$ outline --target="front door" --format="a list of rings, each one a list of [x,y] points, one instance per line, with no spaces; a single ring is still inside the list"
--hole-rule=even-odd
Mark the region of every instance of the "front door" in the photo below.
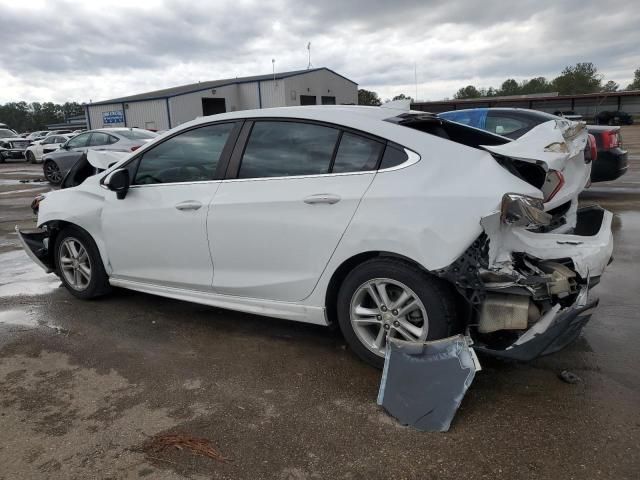
[[[211,290],[213,271],[206,230],[207,212],[220,183],[216,178],[225,146],[236,123],[224,123],[199,127],[176,135],[144,152],[127,166],[133,181],[126,198],[118,200],[114,192],[107,192],[102,217],[103,234],[113,277],[171,287],[205,290]]]
[[[237,179],[224,181],[218,190],[209,213],[208,232],[215,269],[213,284],[216,293],[281,301],[299,301],[310,295],[355,212],[361,198],[373,179],[377,162],[383,148],[380,142],[324,125],[286,121],[256,121],[250,134],[238,170]]]

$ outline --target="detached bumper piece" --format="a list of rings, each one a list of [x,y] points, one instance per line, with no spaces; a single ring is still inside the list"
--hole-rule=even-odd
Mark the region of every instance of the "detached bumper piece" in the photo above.
[[[452,420],[464,396],[480,366],[475,355],[464,336],[459,335],[431,342],[411,342],[395,339],[389,341],[377,403],[404,425],[409,425],[421,431],[448,431]]]
[[[47,274],[53,271],[53,266],[48,252],[49,244],[49,232],[41,230],[25,231],[21,231],[17,225],[15,229],[21,244],[21,245],[29,257],[39,266],[44,269]]]
[[[598,305],[599,300],[594,300],[585,305],[572,307],[558,313],[556,317],[551,319],[544,331],[534,332],[528,332],[515,343],[504,350],[500,350],[479,346],[474,347],[476,351],[499,358],[528,362],[538,357],[558,352],[576,339],[591,317],[593,309]],[[531,333],[526,341],[521,341],[529,333]],[[544,319],[539,322],[544,324]]]

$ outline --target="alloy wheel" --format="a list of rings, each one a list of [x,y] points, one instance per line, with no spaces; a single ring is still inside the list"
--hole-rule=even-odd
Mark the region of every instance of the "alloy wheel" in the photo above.
[[[388,338],[397,338],[409,341],[423,341],[427,339],[429,325],[427,312],[421,300],[409,287],[395,280],[383,278],[377,278],[364,283],[353,294],[350,306],[350,318],[353,329],[361,343],[372,352],[379,356],[385,356]]]
[[[60,183],[61,179],[61,175],[60,170],[57,164],[53,161],[45,162],[44,169],[44,173],[47,180],[52,183],[56,184]]]
[[[68,285],[72,288],[78,291],[86,290],[91,280],[91,262],[87,250],[80,241],[72,237],[68,237],[61,243],[59,251],[59,263],[61,271]]]

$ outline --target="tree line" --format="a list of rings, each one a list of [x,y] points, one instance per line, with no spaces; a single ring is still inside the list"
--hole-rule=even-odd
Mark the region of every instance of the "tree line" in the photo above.
[[[460,88],[452,98],[459,99],[519,95],[557,92],[561,95],[572,95],[588,93],[609,92],[619,91],[621,85],[611,80],[604,82],[604,76],[598,72],[597,66],[590,62],[585,62],[565,67],[559,75],[551,80],[541,76],[518,82],[512,78],[506,80],[498,87],[478,87],[471,85]],[[360,89],[358,93],[359,105],[380,105],[382,101],[376,92]],[[625,89],[632,90],[640,89],[640,67],[634,71],[634,79]],[[400,94],[393,98],[393,100],[404,99],[414,100],[410,97]]]
[[[19,102],[10,102],[0,106],[0,123],[5,123],[11,128],[19,132],[28,132],[46,129],[46,125],[50,124],[63,122],[66,118],[85,113],[84,107],[76,102],[67,102],[63,104],[58,104],[51,102],[46,102],[42,103],[36,102],[29,103],[23,101]]]

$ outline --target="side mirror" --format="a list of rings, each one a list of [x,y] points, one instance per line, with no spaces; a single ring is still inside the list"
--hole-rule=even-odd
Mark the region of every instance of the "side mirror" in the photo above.
[[[122,169],[118,169],[114,171],[109,174],[104,178],[103,183],[109,190],[116,192],[117,197],[120,201],[126,197],[130,184],[129,171],[124,168]]]

